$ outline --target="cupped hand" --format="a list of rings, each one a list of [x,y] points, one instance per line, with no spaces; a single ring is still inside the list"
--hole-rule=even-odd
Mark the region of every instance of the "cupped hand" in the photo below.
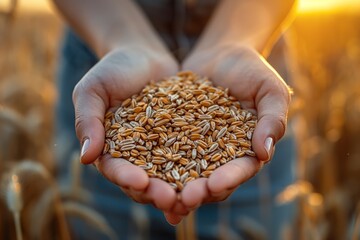
[[[73,100],[75,109],[76,125],[76,132],[78,137],[82,144],[81,158],[81,162],[85,164],[95,163],[99,171],[109,180],[120,187],[126,194],[134,200],[140,203],[151,203],[156,207],[163,211],[167,211],[174,206],[177,198],[174,190],[166,183],[158,179],[148,177],[145,171],[123,159],[116,159],[109,156],[100,157],[104,145],[105,133],[103,124],[105,112],[109,109],[113,109],[119,106],[121,102],[133,94],[137,93],[150,81],[173,75],[178,71],[178,66],[175,60],[169,55],[147,49],[133,48],[120,48],[110,52],[101,59],[80,81],[76,86],[73,93]]]
[[[290,100],[290,96],[289,89],[286,84],[276,72],[266,61],[261,55],[251,48],[236,45],[216,47],[203,51],[199,51],[192,54],[187,58],[183,64],[183,70],[191,70],[197,73],[209,77],[216,85],[229,88],[231,94],[239,99],[243,108],[256,113],[258,117],[258,122],[252,138],[252,145],[257,157],[244,157],[231,161],[215,170],[211,176],[207,179],[203,178],[188,183],[182,191],[180,196],[182,205],[189,211],[196,209],[204,203],[221,201],[227,198],[238,186],[252,177],[259,171],[264,163],[270,160],[274,151],[275,144],[285,133],[287,118],[287,113]],[[179,214],[171,212],[166,214],[169,221],[175,223],[181,220]]]
[[[175,207],[165,213],[165,216],[168,222],[172,224],[178,224],[187,215],[198,208],[203,204],[211,202],[219,202],[224,200],[231,195],[232,192],[235,191],[238,186],[252,177],[259,171],[263,164],[255,158],[246,156],[238,159],[235,159],[218,168],[211,174],[209,178],[199,178],[186,184],[179,196],[180,201],[176,203]]]

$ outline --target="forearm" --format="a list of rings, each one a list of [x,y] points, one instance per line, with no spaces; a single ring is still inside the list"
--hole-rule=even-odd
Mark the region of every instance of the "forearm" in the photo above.
[[[296,0],[250,0],[222,0],[212,18],[194,51],[200,51],[221,44],[237,44],[249,46],[254,48],[260,52],[265,54],[274,41],[278,39],[284,26],[286,26],[291,12],[295,4]]]
[[[69,23],[75,30],[100,57],[104,55],[112,49],[124,46],[146,47],[160,51],[167,51],[165,47],[141,11],[132,0],[53,0],[55,4],[61,13]]]

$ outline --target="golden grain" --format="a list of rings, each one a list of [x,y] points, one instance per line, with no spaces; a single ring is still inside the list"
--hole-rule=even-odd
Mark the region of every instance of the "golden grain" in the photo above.
[[[106,139],[103,150],[103,154],[109,153],[114,157],[122,157],[145,170],[150,177],[157,177],[170,183],[177,191],[181,191],[186,183],[200,177],[208,177],[218,167],[237,157],[246,155],[254,156],[250,142],[256,123],[256,116],[242,109],[234,97],[228,95],[228,90],[220,87],[213,87],[208,79],[199,77],[189,72],[182,72],[177,75],[156,83],[152,83],[144,88],[141,92],[124,101],[115,113],[110,112],[106,113],[104,122]]]

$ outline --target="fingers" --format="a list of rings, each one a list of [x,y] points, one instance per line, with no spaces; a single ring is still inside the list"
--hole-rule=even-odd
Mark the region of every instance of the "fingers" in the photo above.
[[[277,85],[273,83],[273,85],[269,84],[269,86],[263,86],[260,90],[255,100],[255,103],[257,107],[258,117],[258,122],[254,132],[252,142],[254,151],[255,151],[259,160],[264,161],[269,161],[272,155],[273,155],[275,143],[282,138],[286,130],[287,120],[287,115],[290,99],[290,95],[285,85],[279,80],[277,80]]]
[[[173,213],[167,212],[165,212],[164,215],[168,223],[174,226],[180,223],[184,217],[185,216],[181,216]]]
[[[244,157],[242,158],[233,160],[217,169],[213,172],[209,178],[201,178],[188,183],[182,191],[181,194],[181,198],[184,205],[190,210],[194,210],[203,204],[208,202],[221,201],[225,200],[238,186],[252,177],[259,171],[262,165],[256,158],[248,157]]]
[[[169,211],[174,205],[176,201],[176,194],[169,184],[159,179],[153,178],[149,178],[144,170],[123,159],[117,158],[101,158],[97,164],[98,170],[110,181],[122,188],[125,193],[135,201],[143,204],[150,203],[156,207],[163,211]]]
[[[178,211],[174,211],[174,207],[171,212],[167,212],[164,214],[168,222],[173,225],[179,223],[185,215],[201,206],[202,204],[210,202],[218,202],[227,199],[236,188],[244,182],[248,180],[256,174],[260,170],[263,165],[263,163],[252,157],[245,157],[233,160],[217,169],[211,174],[209,178],[201,178],[187,183],[181,193],[180,198],[183,205],[187,210],[182,212]]]
[[[164,181],[160,179],[155,178],[151,178],[149,186],[145,193],[145,197],[148,197],[152,202],[155,207],[160,209],[163,211],[167,211],[173,207],[176,201],[176,192],[172,189],[170,185]]]
[[[189,209],[195,209],[205,202],[205,201],[210,195],[207,186],[208,179],[206,178],[200,178],[186,184],[184,188],[181,193],[181,198],[184,205]]]
[[[202,204],[207,202],[220,201],[225,199],[242,183],[256,174],[260,168],[262,164],[254,158],[246,157],[240,159],[236,159],[219,168],[211,175],[209,179],[202,178],[188,183],[181,193],[180,201],[178,200],[175,191],[165,182],[159,179],[153,178],[149,179],[145,172],[140,168],[123,159],[103,158],[98,162],[98,169],[102,172],[104,176],[117,185],[123,188],[125,193],[134,200],[140,203],[150,203],[159,209],[165,212],[165,216],[168,222],[173,225],[178,223],[191,211],[196,209]]]
[[[255,158],[251,157],[244,157],[232,160],[224,165],[215,170],[210,176],[208,180],[207,186],[209,191],[212,196],[217,197],[221,196],[222,193],[228,191],[232,191],[244,182],[248,180],[256,174],[260,169],[261,165],[259,161]]]
[[[175,203],[176,199],[176,194],[174,190],[169,187],[166,183],[159,179],[150,179],[148,187],[142,191],[137,191],[131,188],[127,188],[121,187],[122,190],[131,198],[135,201],[142,204],[151,204],[162,211],[170,211],[173,207]]]
[[[81,142],[82,146],[81,151],[81,163],[88,164],[94,162],[99,155],[101,154],[104,143],[105,132],[104,131],[103,121],[106,108],[104,98],[97,92],[92,88],[87,85],[85,81],[80,81],[76,87],[73,93],[73,99],[75,110],[75,123],[76,133],[78,138]]]
[[[175,204],[171,209],[170,211],[167,211],[177,215],[181,216],[185,216],[189,214],[190,212],[188,208],[184,205],[182,201],[178,198]]]
[[[116,158],[112,158],[108,157],[102,157],[98,162],[97,167],[100,172],[110,181],[115,184],[124,188],[132,189],[135,191],[144,191],[148,188],[149,184],[149,178],[144,170],[124,159]]]

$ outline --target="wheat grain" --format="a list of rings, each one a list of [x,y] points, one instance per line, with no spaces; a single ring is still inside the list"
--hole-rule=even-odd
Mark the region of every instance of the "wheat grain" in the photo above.
[[[150,177],[157,177],[170,183],[176,190],[180,191],[186,183],[200,177],[209,177],[216,168],[236,158],[246,155],[256,156],[251,147],[252,135],[257,121],[256,116],[242,109],[239,102],[233,97],[228,94],[228,90],[221,87],[213,87],[208,79],[199,77],[191,72],[182,72],[177,75],[156,83],[152,83],[147,86],[139,93],[125,100],[114,113],[110,112],[106,113],[104,123],[106,137],[103,154],[109,153],[116,158],[122,157],[145,170]]]

